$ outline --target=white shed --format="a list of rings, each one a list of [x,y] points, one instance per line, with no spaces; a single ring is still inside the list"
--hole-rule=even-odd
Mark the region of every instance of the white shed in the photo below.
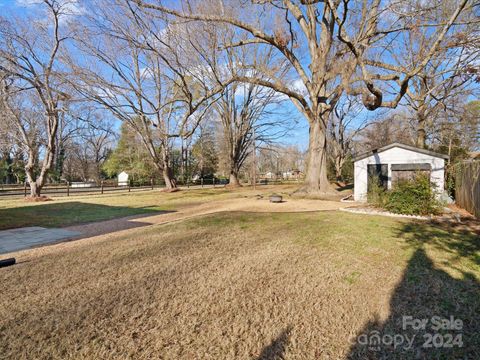
[[[383,186],[387,189],[391,189],[396,180],[410,176],[412,172],[420,171],[429,173],[431,183],[436,185],[436,189],[441,193],[444,189],[444,180],[445,160],[449,156],[426,150],[398,143],[393,143],[387,146],[369,151],[354,158],[354,197],[355,201],[366,201],[369,183],[369,179],[373,175],[378,177]]]
[[[129,182],[129,174],[124,171],[122,171],[122,172],[118,174],[118,186],[128,186]]]

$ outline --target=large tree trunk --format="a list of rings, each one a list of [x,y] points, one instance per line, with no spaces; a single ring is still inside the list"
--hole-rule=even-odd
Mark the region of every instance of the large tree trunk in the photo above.
[[[230,146],[228,150],[229,154],[229,168],[230,166],[229,174],[230,172],[229,178],[229,182],[228,187],[236,188],[242,186],[238,178],[240,169],[242,165],[240,161],[242,150],[240,145],[242,142],[238,139],[235,141],[230,141],[228,145]]]
[[[33,171],[29,170],[31,169],[26,169],[26,173],[27,181],[29,185],[30,189],[30,197],[40,197],[41,187],[37,187],[37,185],[36,183],[33,179]]]
[[[36,161],[37,153],[36,149],[32,148],[29,149],[29,160],[25,168],[28,181],[30,185],[31,193],[31,197],[37,198],[41,196],[41,190],[45,184],[48,173],[52,168],[56,149],[55,139],[58,127],[58,114],[52,111],[52,113],[49,117],[48,123],[50,124],[48,136],[48,140],[42,165],[40,172],[35,179],[34,169]]]
[[[338,155],[335,159],[335,171],[336,179],[337,181],[341,181],[343,180],[342,171],[343,170],[344,160],[342,156]]]
[[[36,176],[35,172],[35,168],[37,161],[37,157],[35,149],[29,148],[29,155],[27,163],[25,167],[25,172],[26,176],[30,189],[30,197],[35,198],[39,198],[41,195],[41,191],[44,185],[45,181],[45,176]]]
[[[169,190],[177,189],[177,184],[175,179],[173,175],[173,171],[170,166],[164,166],[163,171],[163,175],[165,183],[166,189]]]
[[[426,141],[425,118],[422,114],[418,114],[417,125],[417,137],[416,146],[420,148],[426,148]]]
[[[416,146],[420,148],[426,148],[426,128],[425,130],[427,116],[426,111],[426,105],[422,102],[416,113],[417,119],[417,135]]]
[[[298,192],[313,195],[328,195],[334,193],[327,178],[327,158],[326,145],[327,141],[326,134],[326,130],[323,125],[321,119],[319,119],[310,123],[309,136],[309,146],[306,167],[306,175],[304,185],[300,188]]]
[[[229,178],[229,182],[228,187],[240,187],[242,186],[238,178],[238,171],[231,169]]]
[[[43,186],[38,186],[36,181],[29,183],[30,189],[30,197],[35,198],[39,198],[41,195],[41,190]]]
[[[39,198],[45,182],[45,177],[42,176],[35,179],[34,171],[33,166],[29,167],[27,165],[26,170],[27,182],[28,182],[30,189],[30,197],[35,198]]]
[[[163,163],[163,167],[162,171],[165,183],[166,189],[169,190],[174,190],[178,189],[176,180],[174,177],[173,170],[170,165],[169,157],[168,152],[168,148],[164,148],[163,151],[162,157]]]
[[[420,123],[419,121],[418,125],[417,136],[417,147],[424,149],[426,148],[426,141],[427,135],[425,131],[424,122]]]

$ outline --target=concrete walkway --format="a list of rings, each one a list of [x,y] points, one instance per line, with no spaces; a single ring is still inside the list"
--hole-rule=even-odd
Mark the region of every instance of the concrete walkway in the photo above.
[[[52,243],[65,240],[79,236],[82,233],[61,229],[49,229],[41,227],[26,227],[22,228],[0,231],[0,254],[4,254]]]

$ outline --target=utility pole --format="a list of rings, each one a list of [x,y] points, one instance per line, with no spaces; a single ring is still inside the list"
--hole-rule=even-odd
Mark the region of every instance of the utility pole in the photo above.
[[[278,179],[279,167],[279,154],[277,151],[275,154],[276,160],[275,177],[275,181],[279,180]]]
[[[181,136],[181,175],[183,183],[184,185],[185,183],[185,166],[186,162],[185,153],[184,142],[184,138],[185,137]]]
[[[255,131],[255,127],[253,127],[253,189],[256,190],[256,142]]]

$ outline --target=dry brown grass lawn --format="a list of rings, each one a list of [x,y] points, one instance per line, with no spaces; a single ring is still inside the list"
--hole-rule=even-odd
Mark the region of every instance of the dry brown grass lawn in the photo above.
[[[0,359],[126,359],[322,359],[391,357],[412,358],[414,354],[423,358],[479,357],[480,309],[480,278],[478,234],[439,228],[424,224],[379,217],[333,212],[301,213],[248,213],[228,212],[166,225],[158,225],[100,237],[96,239],[57,245],[19,254],[20,264],[0,270],[2,289],[0,299]],[[442,350],[438,353],[423,349],[417,344],[414,351],[405,353],[386,348],[374,353],[351,342],[360,334],[377,329],[382,332],[399,332],[398,321],[402,314],[423,317],[454,315],[464,321],[464,347]]]

